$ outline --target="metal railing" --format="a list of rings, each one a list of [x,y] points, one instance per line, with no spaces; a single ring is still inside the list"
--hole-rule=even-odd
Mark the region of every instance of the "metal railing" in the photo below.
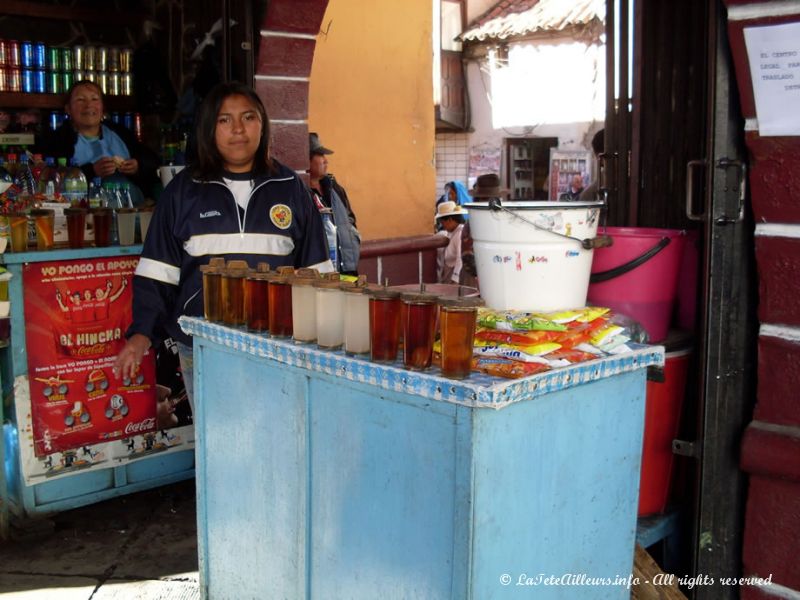
[[[418,259],[418,273],[419,281],[423,280],[423,257],[426,252],[431,252],[448,245],[449,240],[446,236],[432,234],[394,238],[367,240],[362,243],[360,256],[361,260],[376,259],[377,263],[377,277],[379,282],[383,281],[383,257],[390,256],[405,255],[417,253]]]

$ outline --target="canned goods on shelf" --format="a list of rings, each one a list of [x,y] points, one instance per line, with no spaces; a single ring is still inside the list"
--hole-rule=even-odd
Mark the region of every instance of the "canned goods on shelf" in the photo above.
[[[130,111],[123,114],[123,120],[122,120],[124,127],[132,131],[134,124],[133,115]]]
[[[8,61],[8,57],[7,44],[6,40],[0,39],[0,66],[6,66]]]
[[[73,58],[74,50],[70,48],[61,48],[61,67],[63,70],[68,72],[73,70],[74,63]]]
[[[64,91],[63,86],[63,74],[57,71],[49,71],[47,74],[47,93],[54,94],[59,94]]]
[[[74,69],[81,70],[84,68],[85,52],[85,47],[81,45],[77,45],[73,47],[72,58],[72,64]]]
[[[34,45],[34,61],[34,67],[38,69],[43,69],[47,68],[47,55],[45,43],[37,42]]]
[[[97,48],[95,52],[95,68],[98,72],[101,71],[106,71],[108,68],[108,48],[104,46]]]
[[[57,130],[61,123],[60,115],[58,111],[51,111],[49,115],[49,126],[51,130]]]
[[[72,80],[73,82],[77,82],[85,79],[85,72],[81,70],[74,70],[72,73]]]
[[[34,92],[34,75],[31,69],[23,68],[21,75],[21,91],[25,93],[30,93]]]
[[[126,72],[122,73],[120,79],[121,79],[120,94],[122,95],[129,96],[133,94],[132,83],[132,73]]]
[[[104,95],[108,93],[108,73],[105,71],[97,71],[96,78],[96,82],[101,89]]]
[[[7,69],[4,65],[0,65],[0,92],[8,91],[8,74]]]
[[[16,92],[21,91],[22,84],[21,83],[21,70],[17,67],[7,67],[7,91]]]
[[[86,70],[83,74],[83,79],[93,82],[95,82],[97,77],[96,71],[92,70]]]
[[[37,93],[47,93],[47,79],[46,72],[42,69],[35,69],[34,72],[34,91]]]
[[[141,114],[137,112],[134,115],[134,134],[138,142],[142,142],[142,123]]]
[[[51,71],[58,71],[61,69],[62,57],[62,49],[57,47],[49,47],[47,50],[47,68]]]
[[[110,117],[111,121],[116,124],[119,124],[121,120],[121,116],[119,112],[111,112]]]
[[[72,71],[67,71],[62,73],[62,77],[63,85],[62,90],[65,92],[69,90],[72,86],[74,79],[73,80],[74,75]]]
[[[21,56],[21,66],[28,69],[33,68],[34,64],[34,58],[33,43],[29,41],[23,41],[20,46]]]
[[[128,48],[122,48],[119,53],[119,57],[120,71],[127,73],[132,71],[133,53],[132,49]]]
[[[118,72],[109,73],[108,82],[108,94],[114,96],[120,95],[121,90],[121,86],[120,75]]]
[[[113,72],[120,70],[120,49],[112,46],[109,50],[108,59],[107,70]]]
[[[86,46],[84,50],[83,69],[87,71],[95,70],[96,58],[96,50],[94,46]]]
[[[16,40],[10,40],[6,42],[6,47],[7,53],[6,62],[7,66],[14,67],[19,67],[21,62],[20,59],[20,51],[19,42]]]

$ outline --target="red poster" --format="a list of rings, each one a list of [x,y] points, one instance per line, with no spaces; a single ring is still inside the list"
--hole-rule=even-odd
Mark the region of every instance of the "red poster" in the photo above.
[[[156,430],[155,367],[152,352],[148,353],[137,376],[132,380],[117,379],[112,372],[113,361],[125,342],[125,332],[131,321],[132,279],[139,257],[122,256],[90,259],[26,264],[23,271],[24,301],[28,368],[35,453],[39,456],[95,443],[108,441]]]

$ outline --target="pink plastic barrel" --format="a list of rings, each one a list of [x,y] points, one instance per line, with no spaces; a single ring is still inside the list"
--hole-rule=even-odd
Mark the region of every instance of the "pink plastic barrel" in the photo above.
[[[608,307],[640,322],[648,334],[651,342],[658,342],[665,338],[669,329],[677,292],[678,277],[686,233],[682,230],[643,228],[629,228],[607,227],[605,233],[613,238],[613,246],[595,249],[592,266],[592,282],[589,287],[588,300],[593,305]],[[599,276],[605,281],[596,281]]]

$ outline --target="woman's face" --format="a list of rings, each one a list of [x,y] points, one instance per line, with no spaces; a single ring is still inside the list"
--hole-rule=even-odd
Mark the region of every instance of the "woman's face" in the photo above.
[[[255,154],[261,140],[262,122],[261,117],[257,109],[249,99],[240,95],[232,95],[224,99],[217,117],[215,136],[215,143],[223,159],[223,168],[231,172],[238,173],[251,171]]]
[[[68,103],[65,107],[66,112],[72,121],[76,130],[80,132],[91,132],[99,129],[103,116],[103,104],[101,95],[99,91],[95,86],[89,85],[79,85],[73,90]]]

